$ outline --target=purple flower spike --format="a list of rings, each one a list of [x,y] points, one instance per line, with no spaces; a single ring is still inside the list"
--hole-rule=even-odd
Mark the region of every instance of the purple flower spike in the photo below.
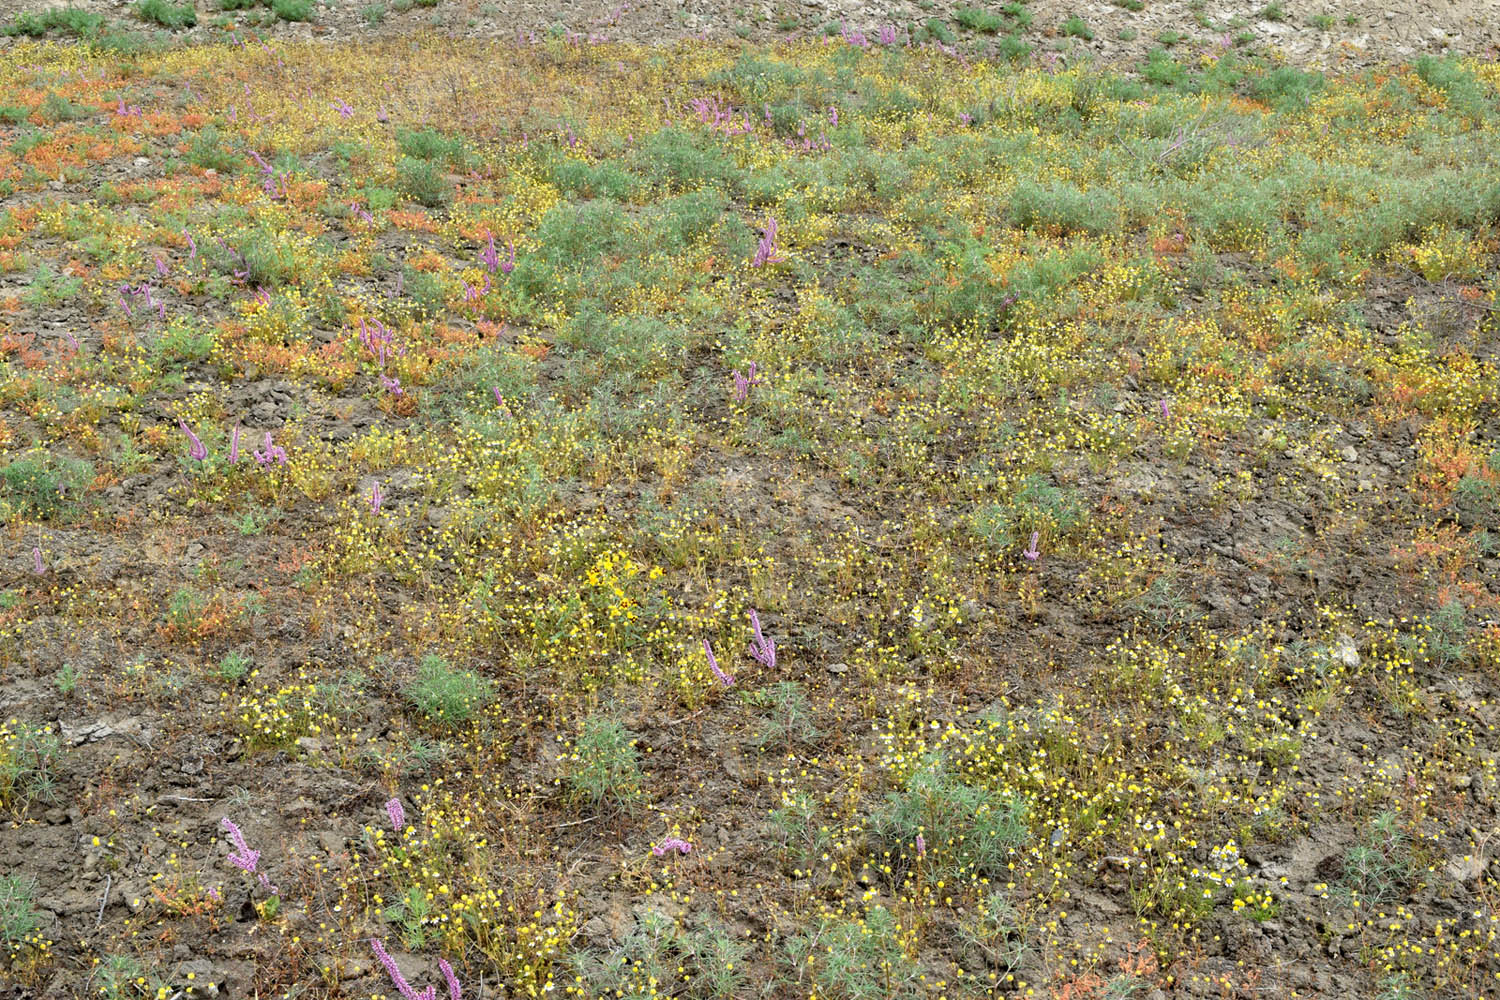
[[[449,990],[450,1000],[461,1000],[461,990],[459,982],[450,964],[444,959],[439,959],[439,968],[443,975]]]
[[[734,679],[730,676],[724,673],[720,668],[715,657],[708,639],[704,639],[703,642],[709,665],[715,676],[727,687],[734,685]]]
[[[1039,536],[1039,531],[1034,531],[1031,536],[1029,544],[1022,554],[1030,561],[1036,561],[1039,557],[1040,553],[1038,548]]]
[[[255,873],[263,887],[273,894],[279,894],[277,888],[272,884],[264,873],[256,873],[256,868],[260,852],[249,849],[239,828],[226,816],[221,819],[221,825],[229,834],[235,848],[228,856],[227,860],[247,873]]]
[[[229,457],[229,463],[232,465],[237,464],[239,457],[239,444],[241,433],[241,428],[237,424],[232,433]]]
[[[758,267],[781,262],[786,259],[777,255],[775,244],[777,232],[777,223],[774,217],[768,217],[766,226],[762,238],[752,259],[752,266]]]
[[[675,850],[681,855],[685,855],[691,852],[693,846],[688,842],[678,837],[668,837],[652,849],[654,856],[663,856]]]
[[[763,634],[757,612],[752,608],[749,612],[753,630],[753,639],[749,647],[749,655],[768,669],[774,669],[776,662],[776,652],[774,642],[766,639]]]
[[[342,99],[340,99],[330,105],[338,112],[341,118],[346,119],[351,118],[355,110]]]
[[[287,455],[284,449],[279,446],[273,444],[272,433],[267,431],[264,439],[263,450],[254,450],[252,453],[257,462],[263,467],[268,466],[273,460],[282,465],[287,464]]]
[[[1164,421],[1168,420],[1170,417],[1169,402],[1164,398],[1160,400],[1159,405],[1161,416]]]
[[[736,402],[746,402],[751,387],[761,384],[762,380],[757,376],[757,362],[750,362],[747,368],[747,373],[743,375],[736,369],[732,371],[735,385],[734,395]]]
[[[382,385],[394,396],[402,396],[404,393],[401,387],[399,378],[391,378],[382,374],[380,377]]]
[[[493,235],[486,231],[487,245],[485,249],[481,254],[481,261],[490,273],[494,273],[499,268],[499,261]]]
[[[915,844],[918,857],[925,857],[926,849],[925,839],[921,833],[917,834]]]
[[[419,994],[411,987],[392,958],[386,951],[378,938],[371,938],[371,944],[375,955],[396,987],[403,1000],[435,1000],[435,990],[431,987]]]
[[[46,567],[43,558],[42,552],[39,546],[33,548],[34,570],[35,575],[40,576],[45,575],[46,571]]]
[[[154,256],[154,265],[157,272],[160,277],[165,277],[168,273],[168,268],[164,260],[159,256]]]
[[[377,481],[373,486],[370,501],[371,509],[373,513],[379,515],[383,499],[383,495],[379,484]],[[388,810],[393,802],[399,812],[400,806],[399,801],[393,799],[387,804]],[[393,823],[399,831],[400,827],[393,816]]]
[[[397,832],[401,831],[405,824],[404,810],[398,797],[393,797],[384,804],[393,829]]]
[[[201,441],[193,432],[186,423],[184,419],[180,418],[179,423],[180,427],[186,434],[190,440],[191,444],[189,453],[190,457],[197,461],[204,461],[207,456],[207,450]]]
[[[385,123],[389,121],[389,116],[382,102],[376,116],[378,122]]]
[[[506,260],[500,263],[500,271],[508,276],[513,271],[515,264],[515,250],[513,241],[507,240],[508,256]]]

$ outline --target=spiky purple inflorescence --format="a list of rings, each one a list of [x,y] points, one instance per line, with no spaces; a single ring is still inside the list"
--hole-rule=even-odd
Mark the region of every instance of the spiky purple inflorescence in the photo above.
[[[250,850],[239,828],[226,816],[221,819],[221,825],[228,833],[236,849],[228,855],[227,860],[247,873],[255,873],[263,887],[273,894],[280,894],[264,873],[255,872],[261,852]]]
[[[769,669],[774,668],[776,663],[776,654],[774,642],[766,639],[763,634],[757,612],[750,608],[749,615],[751,620],[753,632],[753,639],[748,650],[751,657]]]
[[[704,639],[703,644],[707,657],[710,668],[714,674],[726,687],[734,685],[734,679],[730,676],[726,674],[720,669],[708,639]]]
[[[461,1000],[461,990],[459,982],[450,965],[445,959],[439,959],[439,967],[444,977],[449,990],[450,1000]]]
[[[201,440],[191,430],[184,419],[180,418],[179,423],[180,427],[188,437],[190,441],[190,457],[197,461],[204,461],[207,456],[207,451]]]
[[[752,361],[747,368],[747,373],[742,375],[737,369],[732,371],[735,386],[734,397],[737,402],[746,402],[751,387],[761,384],[762,380],[757,376],[757,363]]]
[[[393,797],[384,804],[393,830],[400,832],[405,824],[404,810],[398,797]]]
[[[675,850],[682,855],[690,853],[693,845],[683,839],[675,837],[668,837],[660,843],[652,848],[653,854],[659,857]]]
[[[34,574],[40,576],[46,574],[46,567],[43,558],[42,552],[39,546],[33,548],[34,568]]]
[[[1039,557],[1040,553],[1038,547],[1039,538],[1040,534],[1039,531],[1033,531],[1028,546],[1022,553],[1029,561],[1036,561]]]
[[[762,238],[752,259],[752,265],[757,267],[781,262],[785,259],[777,254],[775,243],[778,225],[774,216],[768,216],[767,223]]]
[[[430,987],[418,994],[410,985],[400,971],[394,960],[386,951],[378,938],[371,938],[371,944],[375,955],[384,968],[400,994],[406,1000],[435,1000],[435,987]]]
[[[267,431],[264,439],[263,450],[254,450],[252,453],[257,462],[263,467],[267,466],[273,461],[285,466],[288,460],[286,451],[279,446],[273,444],[272,433]]]

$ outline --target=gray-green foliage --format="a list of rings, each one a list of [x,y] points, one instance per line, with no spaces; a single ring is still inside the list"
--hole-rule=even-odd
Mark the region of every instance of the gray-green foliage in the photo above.
[[[42,918],[35,906],[35,882],[24,878],[19,874],[0,874],[0,936],[9,947],[16,948],[24,944],[41,926]]]
[[[53,801],[55,783],[52,772],[60,752],[60,739],[47,726],[34,726],[21,720],[13,720],[3,727],[9,734],[0,738],[0,807],[7,807],[17,812],[25,812],[33,801]]]
[[[424,657],[417,677],[405,690],[406,698],[415,708],[441,727],[450,729],[469,721],[492,700],[494,693],[494,682],[470,671],[455,670],[440,656],[430,654]]]
[[[1392,905],[1402,900],[1415,870],[1409,837],[1399,828],[1395,811],[1385,811],[1373,818],[1359,842],[1347,849],[1342,860],[1342,872],[1338,885],[1348,902],[1358,901],[1361,907],[1371,910]]]
[[[564,782],[574,797],[592,806],[607,804],[627,805],[641,796],[642,775],[634,736],[619,719],[597,713],[585,719],[572,751],[564,760]]]
[[[950,878],[961,874],[991,877],[1002,873],[1016,850],[1028,840],[1028,805],[1023,798],[996,794],[964,783],[940,759],[932,758],[908,778],[900,790],[889,793],[870,818],[869,828],[876,846],[890,856],[892,872],[897,875],[915,862],[917,835],[922,835],[927,850],[922,865],[933,878]]]
[[[877,905],[870,908],[862,919],[824,919],[817,928],[789,938],[785,952],[800,985],[805,991],[809,977],[818,996],[831,1000],[905,1000],[922,996],[922,968],[903,946],[897,919],[885,906]]]
[[[94,469],[91,463],[41,449],[35,449],[22,455],[0,469],[0,496],[11,508],[24,516],[46,519],[69,513],[77,508],[83,489],[93,477]]]

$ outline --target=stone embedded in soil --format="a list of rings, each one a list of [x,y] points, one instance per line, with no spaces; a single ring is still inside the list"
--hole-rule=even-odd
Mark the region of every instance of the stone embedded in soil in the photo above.
[[[1467,855],[1457,855],[1450,858],[1444,868],[1445,875],[1454,881],[1466,885],[1479,879],[1486,871],[1488,864],[1484,858]]]

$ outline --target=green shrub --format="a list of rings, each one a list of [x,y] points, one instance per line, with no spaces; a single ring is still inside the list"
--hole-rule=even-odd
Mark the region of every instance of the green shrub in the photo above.
[[[424,657],[417,678],[405,690],[406,699],[419,711],[444,728],[452,729],[472,719],[475,714],[489,704],[494,694],[493,682],[472,672],[455,670],[440,656],[430,654]]]
[[[1072,15],[1061,25],[1061,31],[1064,36],[1078,37],[1086,41],[1090,41],[1094,38],[1092,30],[1087,25],[1083,18],[1077,15]]]
[[[609,803],[627,805],[640,797],[642,778],[634,737],[618,719],[601,715],[592,715],[585,719],[572,751],[564,760],[564,781],[572,795],[579,800],[593,806]]]
[[[139,0],[136,6],[137,15],[143,20],[154,23],[169,29],[195,26],[197,22],[196,11],[191,3],[173,4],[166,0]]]
[[[195,136],[188,149],[188,161],[194,165],[206,169],[213,169],[221,173],[228,173],[236,166],[237,159],[226,146],[219,129],[214,125],[208,125]]]
[[[988,11],[974,7],[962,7],[954,12],[954,20],[963,27],[971,31],[992,34],[998,33],[1005,25],[1004,19],[1000,16]]]
[[[93,112],[71,102],[66,96],[55,92],[49,94],[44,100],[40,108],[42,116],[50,122],[62,122],[78,120],[89,116]]]
[[[32,37],[43,37],[52,32],[83,38],[94,36],[102,30],[105,20],[104,16],[73,7],[49,9],[39,14],[30,12],[19,14],[3,32],[8,35],[26,35]]]
[[[737,182],[740,172],[733,159],[709,134],[701,134],[675,127],[668,127],[655,132],[637,144],[630,158],[636,173],[667,189],[688,190],[711,185],[729,188]]]
[[[637,192],[641,186],[638,178],[614,162],[606,161],[596,164],[569,157],[560,157],[552,169],[552,182],[565,194],[572,197],[598,198],[602,197],[622,202],[629,201]]]
[[[1034,16],[1021,0],[1012,0],[1002,6],[1002,12],[1012,20],[1017,29],[1024,30],[1031,26]]]
[[[446,135],[432,128],[415,129],[402,128],[397,130],[396,137],[398,148],[405,156],[425,160],[439,160],[461,167],[467,160],[467,146],[461,137]]]
[[[999,54],[1004,58],[1012,62],[1021,62],[1028,58],[1033,47],[1015,34],[1009,34],[999,40],[998,47]]]
[[[1283,112],[1299,110],[1305,107],[1312,97],[1325,84],[1322,73],[1302,71],[1292,66],[1282,66],[1251,82],[1250,89],[1252,96]]]
[[[950,879],[960,876],[992,877],[1004,873],[1015,852],[1029,837],[1027,802],[1020,798],[1001,796],[965,784],[939,760],[932,760],[912,775],[900,791],[890,793],[871,817],[869,828],[877,846],[885,855],[891,881],[897,885],[916,859],[916,839],[919,834],[924,837],[927,852],[923,869],[934,879]]]
[[[219,9],[226,11],[251,9],[261,4],[264,0],[218,0]]]
[[[0,807],[9,808],[17,812],[24,812],[31,802],[38,800],[51,801],[54,796],[53,766],[60,751],[60,739],[45,726],[33,726],[21,720],[12,719],[0,725]]]
[[[1415,866],[1408,837],[1397,825],[1397,814],[1393,811],[1386,811],[1375,817],[1359,842],[1347,849],[1342,859],[1342,870],[1338,886],[1346,900],[1371,911],[1402,901],[1415,872]]]
[[[313,20],[313,0],[272,0],[271,5],[273,14],[281,20],[292,22],[304,22]]]
[[[902,945],[899,922],[885,906],[875,904],[861,918],[824,918],[818,927],[789,939],[786,946],[788,960],[799,977],[810,973],[816,995],[827,1000],[912,1000],[925,994],[922,968]]]
[[[212,329],[200,325],[189,319],[179,317],[174,319],[161,334],[157,342],[156,349],[159,359],[169,362],[199,362],[207,360],[212,354],[216,340]]]
[[[1145,63],[1140,70],[1142,78],[1148,82],[1161,86],[1176,86],[1181,84],[1187,79],[1187,70],[1162,48],[1156,48],[1147,53]]]
[[[398,187],[405,196],[421,205],[432,208],[440,208],[448,203],[452,195],[451,185],[442,170],[431,161],[403,155],[396,167]]]
[[[942,43],[951,45],[956,42],[957,36],[944,20],[936,17],[926,19],[922,27],[922,33],[928,38],[934,39]]]
[[[0,875],[0,934],[10,954],[16,953],[31,940],[42,925],[42,916],[35,906],[35,882],[26,880],[19,874]]]
[[[14,510],[25,516],[47,519],[76,509],[78,497],[94,475],[93,466],[87,461],[54,454],[38,448],[19,457],[0,470],[0,494]]]
[[[1009,212],[1011,223],[1019,228],[1032,229],[1055,227],[1066,233],[1081,233],[1089,235],[1101,235],[1115,230],[1119,224],[1119,203],[1112,193],[1100,191],[1083,191],[1069,184],[1056,182],[1044,188],[1032,181],[1023,181],[1011,197]]]

